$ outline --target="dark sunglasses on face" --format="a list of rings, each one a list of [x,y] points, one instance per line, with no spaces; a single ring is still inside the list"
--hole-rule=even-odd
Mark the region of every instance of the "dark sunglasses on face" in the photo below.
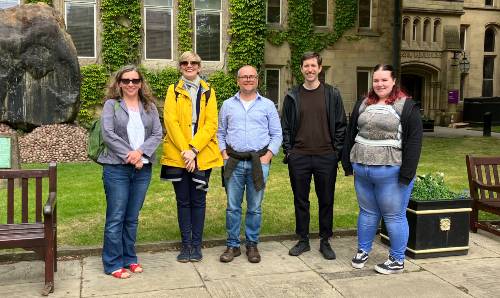
[[[200,62],[196,61],[182,61],[181,60],[180,65],[185,67],[186,66],[190,65],[195,66],[195,65],[198,66],[200,65]]]
[[[131,81],[134,85],[138,85],[141,81],[141,79],[120,79],[120,81],[121,83],[126,85],[130,84]]]

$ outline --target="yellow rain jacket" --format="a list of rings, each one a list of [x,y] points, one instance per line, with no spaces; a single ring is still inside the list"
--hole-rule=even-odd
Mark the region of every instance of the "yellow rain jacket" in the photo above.
[[[181,79],[175,87],[173,84],[169,86],[164,106],[164,122],[167,132],[163,142],[163,153],[160,164],[181,168],[185,168],[185,164],[181,155],[181,151],[188,150],[193,147],[200,151],[197,156],[197,165],[199,170],[206,170],[215,167],[219,167],[223,166],[222,157],[218,146],[216,134],[218,125],[218,117],[216,97],[214,90],[210,90],[210,96],[207,104],[206,92],[210,89],[205,81],[200,80],[200,85],[202,94],[200,101],[200,110],[198,116],[198,123],[197,132],[192,137],[192,103],[189,93],[184,87],[184,83]],[[178,94],[177,101],[175,90]]]

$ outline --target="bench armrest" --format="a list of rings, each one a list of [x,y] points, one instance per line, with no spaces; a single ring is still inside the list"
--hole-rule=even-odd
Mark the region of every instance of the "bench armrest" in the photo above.
[[[496,192],[500,192],[500,185],[488,185],[477,181],[473,181],[473,182],[477,187],[478,189],[492,191]]]
[[[56,194],[55,192],[51,192],[49,195],[48,199],[44,207],[44,215],[52,215],[54,211],[56,203]]]

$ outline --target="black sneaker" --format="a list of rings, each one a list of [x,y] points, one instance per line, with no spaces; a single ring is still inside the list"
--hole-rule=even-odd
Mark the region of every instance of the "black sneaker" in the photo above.
[[[390,256],[389,256],[388,260],[384,263],[375,265],[374,269],[378,272],[384,274],[391,274],[402,273],[404,269],[404,262],[402,262],[396,261],[394,257]]]
[[[201,250],[201,246],[193,246],[190,252],[190,256],[189,260],[192,262],[198,262],[202,260],[203,258],[202,252]]]
[[[336,255],[331,246],[328,240],[329,239],[321,239],[320,244],[320,248],[319,250],[325,259],[329,260],[333,260],[336,259]]]
[[[289,250],[289,255],[294,256],[298,256],[302,254],[303,252],[310,251],[310,249],[309,240],[300,240],[296,245]]]
[[[183,245],[179,254],[177,257],[177,261],[183,263],[189,262],[190,260],[191,246],[187,245]]]
[[[352,258],[351,263],[352,267],[359,269],[363,268],[368,259],[368,254],[364,251],[360,249],[359,248],[355,256]]]

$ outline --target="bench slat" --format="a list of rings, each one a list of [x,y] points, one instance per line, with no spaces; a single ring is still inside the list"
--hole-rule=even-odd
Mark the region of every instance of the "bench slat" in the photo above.
[[[0,170],[0,179],[19,178],[27,178],[44,177],[48,177],[49,175],[49,170],[38,169],[35,169],[31,170]]]
[[[14,178],[9,178],[7,184],[7,223],[9,224],[13,224],[14,222]]]

